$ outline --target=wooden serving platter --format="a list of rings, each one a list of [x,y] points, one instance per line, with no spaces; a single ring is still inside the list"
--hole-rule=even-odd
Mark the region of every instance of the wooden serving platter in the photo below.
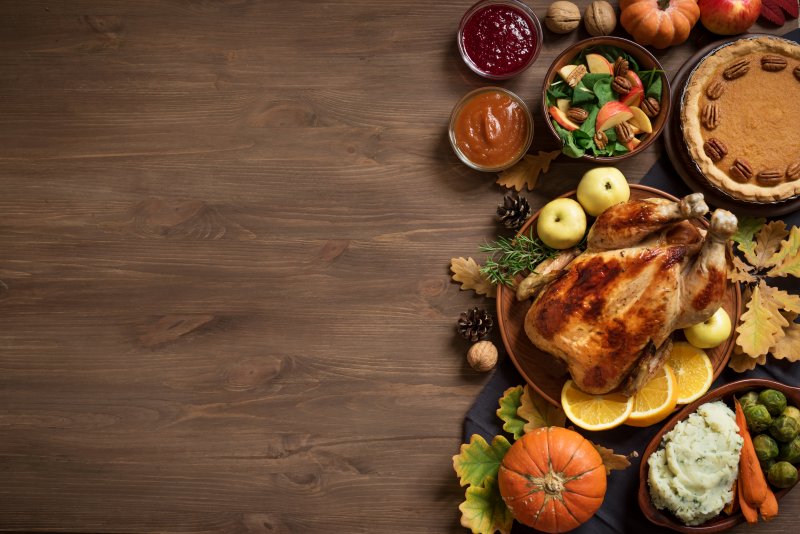
[[[561,361],[533,345],[524,330],[524,319],[531,304],[531,300],[517,301],[514,289],[500,285],[497,292],[497,315],[499,327],[505,348],[513,363],[529,385],[553,405],[560,406],[560,392],[569,376],[565,366]],[[730,357],[734,344],[733,332],[728,340],[718,347],[706,351],[712,362],[715,380],[724,369]],[[730,316],[733,324],[738,324],[741,308],[741,292],[738,284],[730,283],[723,300],[723,306]],[[676,197],[654,188],[631,183],[631,199],[638,199],[658,197],[678,201]],[[535,236],[535,224],[540,212],[536,212],[518,232],[526,234],[533,225]],[[696,220],[698,225],[708,226],[708,221]],[[575,197],[575,190],[561,197]],[[682,334],[675,333],[676,338]]]
[[[792,213],[800,209],[800,197],[772,203],[747,202],[732,197],[712,185],[701,173],[692,159],[684,142],[680,119],[681,102],[688,77],[702,58],[724,45],[752,34],[748,34],[724,41],[715,42],[701,49],[689,58],[675,74],[671,82],[672,90],[671,116],[664,130],[664,141],[667,154],[678,174],[690,189],[704,194],[709,205],[730,210],[738,215],[773,217]]]

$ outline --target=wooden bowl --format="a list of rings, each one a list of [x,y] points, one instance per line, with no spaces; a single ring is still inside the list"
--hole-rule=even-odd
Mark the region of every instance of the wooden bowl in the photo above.
[[[709,534],[725,531],[744,521],[741,513],[728,516],[721,514],[701,525],[695,526],[686,526],[668,512],[659,510],[652,503],[647,480],[649,469],[647,462],[648,458],[658,449],[664,434],[672,430],[677,423],[686,418],[702,404],[719,400],[725,401],[732,407],[732,395],[738,396],[749,390],[771,388],[781,391],[786,395],[789,404],[800,407],[800,388],[789,386],[769,379],[745,379],[727,384],[711,391],[696,401],[686,406],[668,421],[652,439],[641,458],[639,473],[640,477],[640,483],[638,495],[639,506],[647,519],[656,524],[680,532],[691,534]],[[775,491],[776,498],[781,499],[791,488]]]
[[[597,162],[614,162],[628,158],[643,151],[659,137],[664,129],[670,114],[671,99],[671,90],[669,81],[660,62],[645,48],[630,40],[618,37],[603,36],[594,37],[581,41],[569,47],[556,57],[546,74],[543,82],[542,99],[543,113],[549,130],[556,140],[561,141],[560,137],[553,126],[548,110],[546,91],[556,78],[558,70],[569,63],[586,47],[602,45],[614,46],[626,52],[636,59],[639,64],[641,70],[649,70],[655,68],[661,71],[662,87],[661,110],[652,124],[653,132],[643,138],[642,142],[635,150],[616,156],[596,156],[585,154],[581,159]]]
[[[531,304],[530,300],[517,301],[514,289],[499,284],[496,302],[499,327],[505,348],[515,366],[530,386],[552,404],[560,408],[560,394],[565,382],[569,377],[566,367],[561,361],[533,345],[524,330],[524,319]],[[733,331],[728,340],[716,348],[706,350],[713,366],[715,379],[723,371],[730,357],[734,344]],[[722,305],[731,318],[733,325],[737,324],[740,315],[741,299],[739,284],[729,283]],[[678,201],[676,197],[653,188],[631,183],[631,199],[637,199],[658,197]],[[535,236],[535,224],[540,212],[536,212],[518,232],[527,233],[532,228]],[[696,219],[694,223],[707,228],[708,222],[704,219]],[[575,191],[562,195],[562,197],[575,197]]]

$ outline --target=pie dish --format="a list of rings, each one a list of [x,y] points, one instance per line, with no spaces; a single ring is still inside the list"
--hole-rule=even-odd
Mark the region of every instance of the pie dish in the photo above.
[[[774,37],[759,36],[739,40],[719,47],[704,58],[689,76],[681,105],[681,129],[690,155],[700,171],[710,184],[732,197],[744,201],[766,203],[781,201],[800,194],[800,72],[800,44]]]

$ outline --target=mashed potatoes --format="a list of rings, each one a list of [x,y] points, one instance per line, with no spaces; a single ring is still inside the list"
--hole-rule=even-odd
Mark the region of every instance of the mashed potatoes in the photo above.
[[[686,419],[680,422],[664,436],[661,447],[648,458],[649,472],[648,479],[652,501],[658,509],[667,509],[687,525],[698,525],[717,515],[733,497],[732,486],[737,476],[739,456],[743,440],[738,433],[734,412],[722,402],[705,403]]]

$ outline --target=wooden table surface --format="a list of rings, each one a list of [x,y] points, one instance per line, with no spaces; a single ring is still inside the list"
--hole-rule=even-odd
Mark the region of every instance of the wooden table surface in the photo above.
[[[444,131],[453,105],[466,91],[487,84],[467,70],[458,56],[453,35],[469,1],[87,1],[55,2],[8,0],[0,4],[0,290],[0,526],[3,530],[322,533],[462,532],[457,506],[463,496],[450,464],[461,440],[462,418],[487,378],[465,366],[466,343],[453,334],[460,311],[485,302],[449,282],[449,258],[477,254],[477,244],[497,234],[493,212],[503,193],[490,176],[471,171],[454,158]],[[560,50],[587,34],[582,31],[563,37],[545,33],[545,47],[534,67],[505,85],[532,103],[537,118],[533,149],[553,149],[537,105],[543,73]],[[588,165],[559,159],[529,198],[536,207],[574,186]],[[670,73],[710,37],[699,30],[686,45],[657,54]],[[637,183],[664,149],[661,143],[619,167]],[[784,500],[781,516],[758,532],[788,531],[800,509],[800,491]],[[548,1],[530,5],[543,18]]]

